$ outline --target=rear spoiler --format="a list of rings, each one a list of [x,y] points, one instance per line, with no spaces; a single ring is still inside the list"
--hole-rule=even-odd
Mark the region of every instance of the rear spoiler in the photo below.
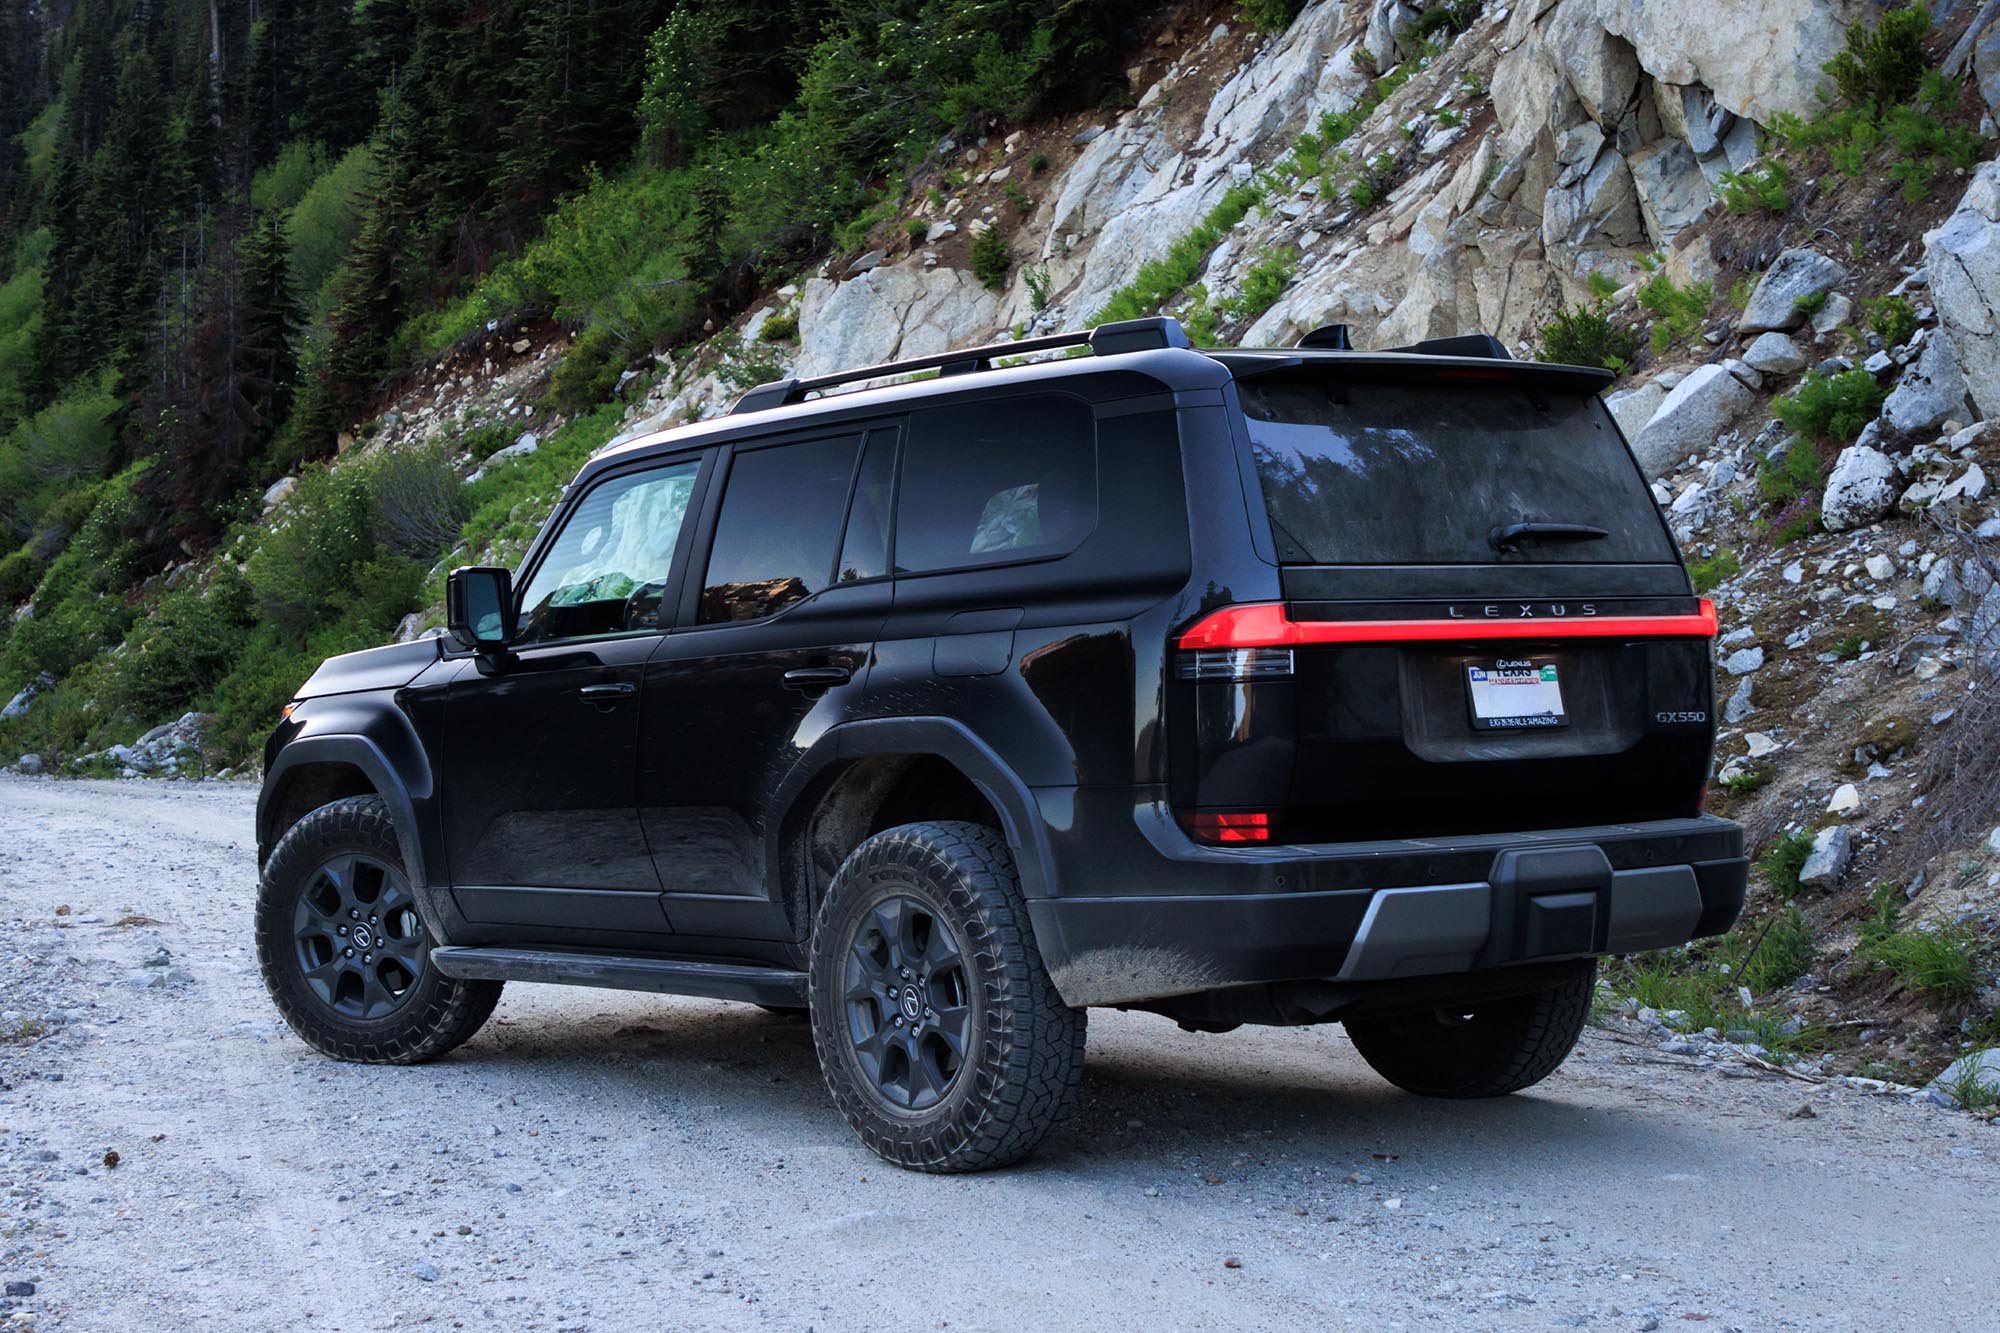
[[[1508,360],[1479,355],[1448,355],[1416,351],[1359,352],[1305,348],[1293,350],[1216,350],[1207,354],[1228,368],[1236,379],[1245,381],[1299,373],[1351,382],[1398,383],[1443,381],[1448,382],[1502,384],[1546,392],[1596,395],[1615,379],[1611,372],[1597,368]]]

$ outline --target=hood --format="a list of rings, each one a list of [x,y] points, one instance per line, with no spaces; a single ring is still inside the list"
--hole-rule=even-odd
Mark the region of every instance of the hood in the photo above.
[[[442,656],[442,639],[427,638],[407,643],[388,645],[337,656],[326,660],[297,692],[295,698],[307,698],[397,688],[407,684]]]

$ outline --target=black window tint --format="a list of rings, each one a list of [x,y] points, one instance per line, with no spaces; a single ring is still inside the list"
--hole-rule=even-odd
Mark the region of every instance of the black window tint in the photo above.
[[[870,433],[857,479],[838,567],[838,580],[844,582],[875,578],[886,574],[896,433],[885,429]]]
[[[702,623],[757,619],[774,613],[829,585],[860,442],[859,435],[739,452],[731,463],[698,615]]]
[[[1094,421],[1086,405],[1065,396],[1046,395],[939,408],[912,415],[897,505],[896,564],[900,572],[920,572],[1065,554],[1074,549],[1095,526],[1097,505]]]
[[[1375,385],[1295,379],[1245,382],[1238,387],[1281,562],[1314,564],[1603,563],[1666,562],[1675,557],[1656,503],[1594,398],[1551,393],[1541,402],[1522,389],[1455,384]],[[1523,523],[1599,529],[1605,535],[1585,540],[1524,540],[1505,555],[1494,545],[1494,530]]]

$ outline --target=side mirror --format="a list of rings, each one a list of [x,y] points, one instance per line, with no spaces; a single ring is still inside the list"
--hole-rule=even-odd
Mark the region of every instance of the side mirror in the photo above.
[[[463,567],[450,572],[447,582],[447,620],[452,635],[459,644],[485,655],[503,655],[515,634],[514,614],[510,570],[496,567]]]

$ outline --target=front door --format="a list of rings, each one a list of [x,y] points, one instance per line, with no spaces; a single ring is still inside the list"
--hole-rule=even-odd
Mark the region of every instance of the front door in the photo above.
[[[640,779],[642,817],[679,934],[778,940],[790,937],[772,854],[771,801],[787,773],[860,691],[875,637],[889,608],[887,541],[897,431],[847,427],[838,432],[737,446],[727,469],[704,576],[684,591],[683,627],[665,638],[645,668]]]
[[[513,660],[498,666],[471,663],[453,680],[447,700],[442,792],[450,868],[460,908],[471,921],[570,928],[665,932],[670,928],[636,806],[642,668],[671,622],[684,523],[700,474],[700,460],[686,460],[604,477],[567,510],[558,531],[523,577]]]

